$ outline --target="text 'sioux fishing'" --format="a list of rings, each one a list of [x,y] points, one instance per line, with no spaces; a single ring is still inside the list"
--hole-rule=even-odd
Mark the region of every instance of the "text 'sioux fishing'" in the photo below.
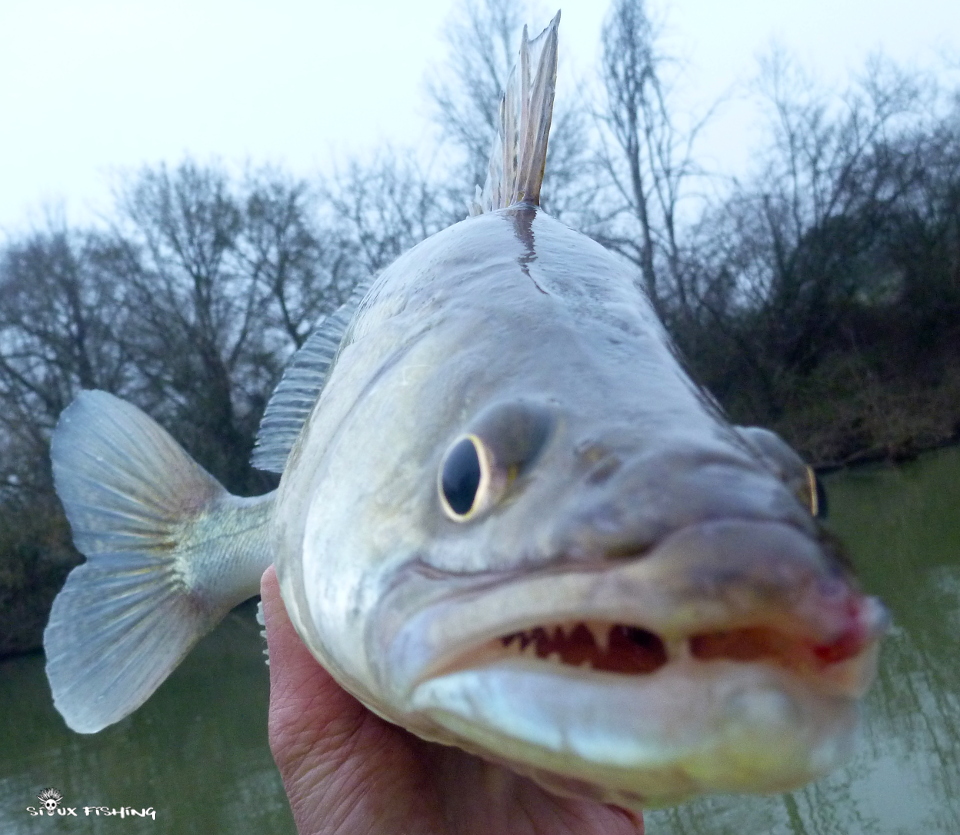
[[[504,102],[488,180],[467,218],[408,251],[320,326],[294,358],[265,413],[253,464],[283,474],[277,491],[251,500],[230,495],[144,413],[105,392],[84,391],[63,414],[51,443],[55,481],[85,563],[74,570],[54,604],[44,640],[56,706],[72,729],[89,734],[121,719],[143,703],[197,641],[237,603],[258,593],[262,571],[275,563],[287,611],[305,645],[339,682],[373,711],[419,735],[505,764],[552,790],[637,807],[665,805],[708,792],[774,792],[798,786],[832,769],[849,754],[858,705],[874,675],[877,646],[886,618],[882,605],[860,593],[839,547],[818,522],[816,481],[798,456],[770,431],[731,426],[709,396],[689,379],[631,268],[600,245],[549,217],[539,207],[556,78],[558,16],[537,39],[524,41]]]

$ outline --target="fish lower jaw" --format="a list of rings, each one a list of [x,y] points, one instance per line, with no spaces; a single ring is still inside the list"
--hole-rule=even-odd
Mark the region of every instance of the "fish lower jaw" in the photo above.
[[[829,772],[850,755],[859,699],[874,676],[877,640],[860,643],[845,636],[824,647],[766,626],[752,626],[665,637],[643,627],[598,619],[537,625],[487,640],[421,680],[412,690],[409,702],[420,734],[508,765],[555,792],[638,808],[671,805],[700,794],[722,792],[773,792],[791,790]]]
[[[691,657],[669,662],[646,676],[590,671],[515,654],[474,668],[451,672],[422,682],[412,693],[411,708],[434,726],[430,737],[507,764],[553,790],[635,808],[669,805],[699,794],[717,792],[772,792],[795,788],[827,772],[849,756],[857,716],[856,699],[818,693],[792,672],[775,666],[720,660],[701,662]]]

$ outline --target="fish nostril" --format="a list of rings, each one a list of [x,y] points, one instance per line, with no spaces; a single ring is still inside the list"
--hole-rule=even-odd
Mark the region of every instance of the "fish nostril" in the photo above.
[[[603,556],[606,561],[622,561],[639,559],[647,556],[651,549],[650,544],[641,544],[637,542],[632,542],[617,546],[608,546],[604,551]]]
[[[605,482],[620,468],[622,462],[617,456],[609,455],[601,460],[590,472],[587,477],[588,484],[601,484]]]

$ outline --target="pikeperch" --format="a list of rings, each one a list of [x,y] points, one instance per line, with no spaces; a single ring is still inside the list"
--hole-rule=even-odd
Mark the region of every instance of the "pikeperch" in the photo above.
[[[85,563],[74,570],[54,604],[44,640],[56,706],[72,729],[89,734],[121,719],[142,704],[189,650],[233,605],[257,593],[261,572],[275,562],[285,605],[303,642],[336,679],[375,713],[419,735],[502,763],[552,789],[635,807],[669,804],[706,792],[772,792],[796,787],[836,766],[849,753],[859,702],[872,679],[885,610],[858,590],[841,549],[817,519],[817,490],[811,472],[781,439],[766,430],[731,426],[711,397],[690,380],[630,265],[538,208],[556,76],[558,16],[535,41],[523,40],[520,63],[501,107],[500,140],[471,216],[410,249],[319,328],[294,358],[267,409],[253,463],[283,474],[276,492],[250,500],[231,496],[144,413],[107,393],[85,391],[65,410],[51,442],[55,481]]]

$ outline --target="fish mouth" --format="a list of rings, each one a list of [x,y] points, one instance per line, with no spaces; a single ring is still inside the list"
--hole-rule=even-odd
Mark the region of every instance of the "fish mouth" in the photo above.
[[[758,625],[698,632],[691,635],[665,638],[642,626],[598,620],[584,620],[539,624],[480,642],[429,670],[424,678],[436,677],[516,658],[575,668],[587,675],[596,672],[627,676],[649,676],[672,662],[722,662],[771,664],[808,682],[809,686],[825,694],[855,698],[863,696],[872,681],[874,670],[876,641],[863,626],[863,615],[855,618],[847,631],[831,642],[819,644],[803,636],[789,634],[775,627]],[[866,613],[867,619],[876,619],[877,614]],[[873,602],[863,604],[872,608]]]
[[[884,608],[825,567],[820,544],[787,524],[731,520],[682,528],[637,560],[517,578],[430,604],[393,635],[387,652],[412,713],[421,718],[419,733],[504,762],[555,790],[631,806],[666,805],[703,792],[768,792],[792,789],[832,769],[850,754],[859,701],[874,678],[879,639],[888,621]]]

